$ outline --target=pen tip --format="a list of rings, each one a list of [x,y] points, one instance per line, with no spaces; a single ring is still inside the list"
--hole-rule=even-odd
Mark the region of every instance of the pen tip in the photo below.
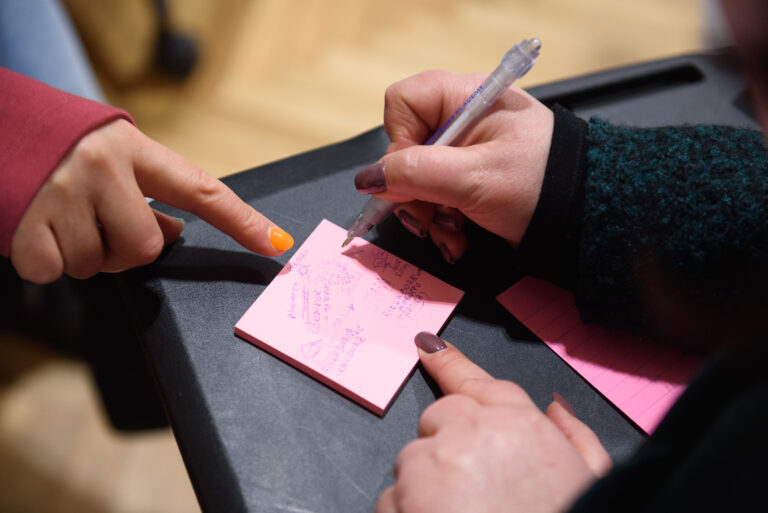
[[[354,236],[355,235],[348,235],[341,247],[343,247],[342,248],[346,246],[353,240]]]

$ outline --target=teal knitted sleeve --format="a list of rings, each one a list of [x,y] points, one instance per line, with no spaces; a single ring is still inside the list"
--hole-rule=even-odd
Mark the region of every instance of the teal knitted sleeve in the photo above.
[[[673,336],[676,328],[668,324],[698,321],[679,317],[716,314],[745,321],[768,310],[768,161],[763,135],[752,130],[718,126],[688,126],[640,129],[614,126],[593,118],[588,129],[582,225],[578,251],[576,296],[582,317],[586,320],[654,335]]]

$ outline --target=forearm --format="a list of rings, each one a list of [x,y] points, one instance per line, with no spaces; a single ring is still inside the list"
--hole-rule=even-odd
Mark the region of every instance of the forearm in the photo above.
[[[640,129],[615,127],[593,119],[586,134],[567,129],[566,122],[556,123],[556,132],[565,125],[570,137],[581,137],[587,151],[578,144],[568,143],[571,162],[579,161],[579,169],[548,166],[547,175],[573,176],[567,198],[551,186],[554,181],[547,176],[538,208],[520,247],[522,265],[533,273],[574,289],[583,319],[661,337],[675,337],[675,316],[705,315],[710,312],[743,316],[745,310],[762,304],[761,293],[768,281],[768,162],[762,136],[755,131],[725,127],[675,127]],[[541,262],[553,261],[552,248],[559,250],[555,265],[542,267]],[[546,232],[556,235],[557,240],[548,245],[538,242],[546,238]],[[558,151],[556,134],[550,158]],[[559,210],[568,214],[559,216],[550,212]],[[583,158],[572,157],[582,151]]]

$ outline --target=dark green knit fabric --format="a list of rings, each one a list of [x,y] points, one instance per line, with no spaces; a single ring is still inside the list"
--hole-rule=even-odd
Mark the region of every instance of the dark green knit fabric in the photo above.
[[[586,320],[652,334],[649,306],[673,292],[697,305],[734,311],[765,298],[768,281],[768,159],[762,135],[755,131],[730,127],[690,126],[643,129],[618,127],[593,119],[589,128],[583,230],[579,251],[577,298],[582,317]]]

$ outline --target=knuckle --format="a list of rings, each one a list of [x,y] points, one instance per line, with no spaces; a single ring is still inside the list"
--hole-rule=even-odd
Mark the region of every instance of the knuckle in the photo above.
[[[92,133],[81,139],[72,150],[72,158],[74,162],[86,169],[99,169],[108,168],[112,160],[110,149],[101,134],[96,133]]]
[[[61,203],[70,201],[72,195],[78,188],[71,173],[67,172],[54,172],[44,184],[30,207],[36,207],[40,204]]]
[[[375,508],[374,513],[385,513],[389,512],[396,511],[397,504],[394,497],[396,484],[384,490],[379,497],[376,504]]]
[[[51,245],[40,244],[38,239],[28,231],[19,229],[13,239],[11,244],[10,259],[11,263],[21,279],[37,284],[46,284],[55,281],[63,274],[64,268],[63,261],[57,248]]]
[[[385,90],[384,96],[385,104],[385,109],[390,106],[394,103],[401,97],[401,93],[403,86],[402,81],[398,81],[388,86]]]
[[[449,411],[463,411],[476,405],[476,401],[469,396],[456,392],[444,396],[435,401],[433,404],[435,410],[445,409]]]
[[[406,98],[412,92],[422,88],[425,82],[427,83],[433,80],[435,74],[441,72],[433,71],[424,71],[397,81],[389,85],[385,91],[385,107],[388,102],[398,102]]]
[[[55,281],[62,276],[63,270],[61,266],[55,267],[41,267],[29,268],[22,266],[17,267],[17,272],[21,278],[36,284],[47,284]]]
[[[205,207],[215,206],[223,202],[227,196],[227,188],[219,181],[201,169],[195,168],[190,174],[189,179],[192,184],[192,188],[195,192],[195,197],[196,203]]]
[[[47,284],[56,280],[62,276],[63,272],[63,262],[52,259],[43,259],[35,260],[26,258],[22,255],[21,257],[12,259],[12,263],[18,274],[24,280],[37,284]]]
[[[424,159],[422,153],[418,147],[412,147],[400,152],[400,157],[399,162],[396,163],[396,173],[393,173],[394,178],[399,178],[403,183],[412,184],[418,182],[421,174],[419,171],[424,164]]]
[[[437,399],[432,403],[426,407],[422,413],[421,418],[422,421],[427,421],[431,419],[444,405],[450,396],[446,395]]]
[[[398,454],[396,460],[402,462],[407,460],[412,457],[421,452],[421,445],[418,439],[412,440],[403,446],[403,447]]]
[[[487,380],[482,379],[478,378],[467,378],[462,381],[458,386],[455,393],[463,395],[472,396],[477,395],[478,391],[482,387],[487,384]]]
[[[487,384],[489,393],[503,397],[512,398],[527,398],[528,396],[522,387],[513,382],[505,380],[495,380]]]
[[[543,412],[533,405],[520,406],[507,404],[495,408],[495,415],[491,421],[489,421],[487,427],[489,431],[494,430],[501,432],[513,425],[516,432],[524,436],[540,436],[543,434],[550,433],[554,427],[551,421],[545,416]]]
[[[423,432],[427,427],[432,425],[435,418],[439,416],[439,412],[445,407],[446,401],[449,396],[444,396],[431,404],[424,410],[419,420],[418,428],[419,432]]]
[[[403,447],[397,455],[395,459],[394,470],[396,476],[400,474],[404,467],[422,457],[424,453],[424,441],[421,439],[416,439],[409,442],[405,445]]]
[[[157,259],[164,247],[164,242],[162,234],[158,228],[143,239],[139,245],[137,245],[131,259],[134,266],[142,266],[150,263]]]
[[[412,77],[415,83],[421,87],[425,84],[438,83],[450,77],[455,75],[451,72],[443,70],[434,70],[426,70],[418,73]]]
[[[242,227],[243,231],[247,233],[260,233],[266,229],[269,223],[267,219],[259,214],[253,209],[249,207],[239,208],[241,219],[237,219],[238,225]]]
[[[437,467],[443,470],[442,472],[458,472],[462,474],[469,471],[476,466],[475,462],[478,457],[472,450],[471,444],[453,444],[449,445],[441,445],[434,448],[431,455],[432,459]]]

